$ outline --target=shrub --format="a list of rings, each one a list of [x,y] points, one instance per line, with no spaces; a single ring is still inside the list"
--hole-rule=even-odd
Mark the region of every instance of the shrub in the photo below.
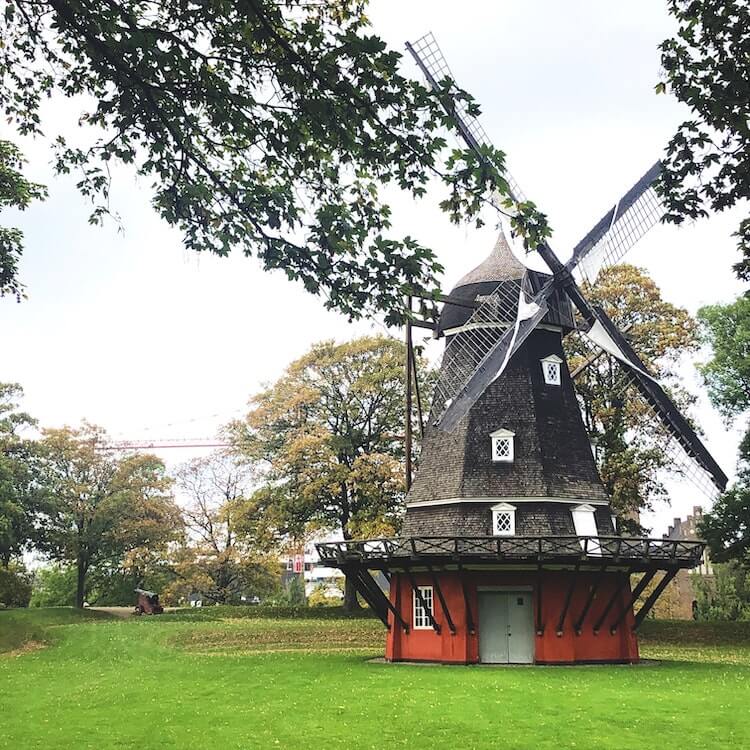
[[[32,594],[32,576],[21,563],[11,563],[7,566],[0,566],[0,605],[7,607],[28,607]]]

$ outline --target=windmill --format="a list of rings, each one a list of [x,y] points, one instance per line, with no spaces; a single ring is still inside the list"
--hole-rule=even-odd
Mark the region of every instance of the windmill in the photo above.
[[[514,255],[502,231],[490,256],[438,299],[444,303],[437,321],[413,315],[410,324],[430,328],[446,342],[415,481],[408,493],[402,537],[317,544],[323,563],[343,569],[388,629],[385,658],[457,662],[637,662],[637,628],[678,570],[699,564],[705,546],[699,541],[628,538],[619,533],[591,451],[562,343],[564,336],[579,335],[617,362],[626,383],[648,409],[683,472],[705,488],[723,489],[727,479],[689,424],[604,311],[588,302],[578,283],[594,284],[601,269],[615,264],[661,218],[662,208],[653,187],[661,166],[657,163],[597,222],[564,264],[545,242],[536,249],[549,272],[533,271],[525,258]],[[454,80],[431,33],[407,47],[429,82],[443,96],[450,90],[444,79]],[[490,139],[460,101],[447,97],[442,102],[468,147],[482,160]],[[411,330],[407,324],[407,383],[412,381]],[[384,573],[390,584],[387,595],[375,582],[371,570]],[[515,200],[523,197],[513,178],[507,180]],[[637,612],[633,609],[643,594],[645,599]],[[662,577],[649,589],[659,571]]]
[[[599,272],[620,262],[631,248],[660,220],[664,212],[653,186],[660,173],[660,162],[655,162],[643,175],[593,227],[574,248],[569,261],[563,264],[546,242],[536,249],[552,273],[539,287],[540,274],[528,269],[520,283],[517,298],[502,284],[474,312],[467,325],[475,327],[454,338],[448,345],[437,385],[432,420],[439,429],[451,430],[492,382],[500,376],[513,355],[548,312],[552,301],[559,308],[561,294],[576,307],[583,321],[578,330],[591,346],[612,356],[622,369],[622,374],[644,401],[644,405],[661,427],[663,448],[675,466],[709,497],[726,489],[727,477],[707,450],[695,431],[602,308],[589,303],[578,285],[583,280],[594,286]],[[438,92],[440,79],[455,80],[432,33],[406,46],[430,85]],[[468,147],[483,159],[482,146],[492,145],[486,132],[461,102],[444,99],[444,105]],[[491,320],[506,328],[500,338],[487,337],[483,325]],[[525,200],[513,177],[507,180],[514,200]],[[476,363],[471,371],[466,368],[467,360]]]

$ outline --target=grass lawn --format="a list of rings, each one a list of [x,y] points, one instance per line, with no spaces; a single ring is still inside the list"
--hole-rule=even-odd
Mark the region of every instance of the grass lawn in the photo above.
[[[373,664],[366,660],[382,653],[383,627],[374,619],[343,620],[334,612],[301,617],[252,609],[208,608],[150,618],[117,619],[93,612],[78,613],[64,609],[0,612],[0,748],[43,748],[52,750],[101,748],[295,748],[328,750],[332,748],[659,748],[750,748],[750,623],[718,624],[648,622],[642,633],[642,655],[663,661],[651,666],[476,668]]]

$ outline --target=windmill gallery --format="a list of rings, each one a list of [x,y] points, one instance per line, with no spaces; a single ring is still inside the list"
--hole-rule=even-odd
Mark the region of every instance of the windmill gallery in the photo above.
[[[419,470],[409,491],[402,537],[318,544],[323,563],[341,568],[387,627],[386,659],[455,663],[527,663],[638,662],[637,628],[676,573],[701,562],[702,542],[621,537],[589,445],[563,348],[563,338],[574,334],[618,361],[631,398],[640,398],[664,433],[659,437],[672,460],[700,485],[724,489],[727,479],[691,427],[602,309],[589,305],[576,281],[594,282],[600,269],[614,265],[661,216],[661,207],[652,186],[660,167],[650,168],[576,247],[565,265],[545,243],[537,249],[549,272],[532,271],[511,249],[502,231],[489,258],[457,282],[435,321],[412,318],[411,324],[429,328],[447,341],[423,442]],[[408,47],[431,85],[450,73],[431,34]],[[478,122],[457,107],[447,106],[469,147],[479,152],[487,139]],[[385,594],[371,573],[382,572],[391,585]]]

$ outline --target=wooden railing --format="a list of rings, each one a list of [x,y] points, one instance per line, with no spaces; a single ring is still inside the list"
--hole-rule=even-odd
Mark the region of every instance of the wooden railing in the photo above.
[[[320,543],[316,546],[322,562],[334,566],[353,563],[450,559],[529,561],[575,560],[630,561],[659,564],[693,567],[700,563],[705,544],[701,541],[597,536],[512,536],[508,537],[420,536],[401,538],[387,538]]]

